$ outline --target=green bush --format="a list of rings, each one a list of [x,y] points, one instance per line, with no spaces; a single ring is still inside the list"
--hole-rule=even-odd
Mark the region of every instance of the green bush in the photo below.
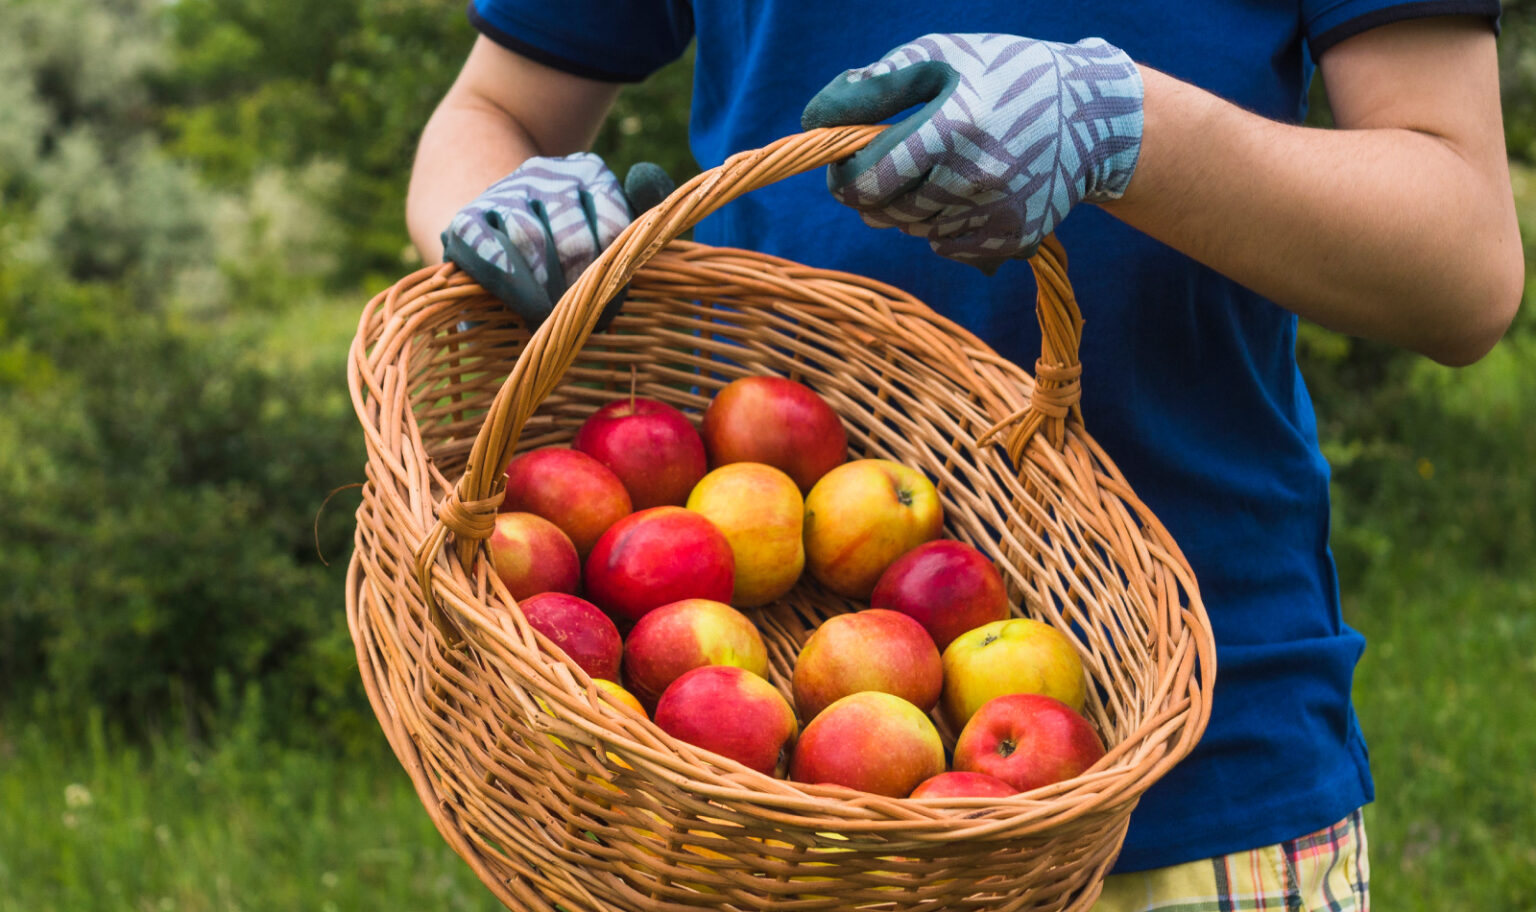
[[[0,572],[8,590],[0,611],[0,647],[8,673],[0,681],[10,691],[43,688],[64,706],[103,705],[121,719],[152,720],[170,708],[195,714],[212,706],[216,678],[267,682],[269,692],[300,716],[319,720],[355,705],[355,672],[341,619],[341,567],[325,568],[317,557],[313,522],[328,491],[360,477],[361,449],[335,367],[280,375],[251,364],[242,341],[197,328],[175,328],[156,315],[107,314],[114,308],[110,292],[87,288],[80,296],[99,328],[59,312],[60,290],[43,288],[9,316],[12,328],[41,342],[33,352],[47,359],[55,381],[39,386],[15,385],[0,391],[0,501],[8,505],[0,529]],[[323,516],[320,540],[331,555],[344,555],[349,516],[343,506]]]
[[[132,731],[172,717],[195,726],[219,708],[219,693],[262,681],[276,731],[298,718],[315,741],[362,726],[367,717],[341,612],[343,567],[324,567],[317,554],[315,516],[327,492],[361,478],[362,449],[343,384],[339,347],[270,357],[265,330],[331,284],[343,238],[304,233],[327,227],[304,191],[327,177],[323,166],[257,171],[242,187],[214,188],[194,163],[167,155],[150,116],[165,41],[159,5],[11,2],[0,3],[0,59],[9,74],[10,132],[0,152],[0,445],[0,699],[75,714],[101,705]],[[345,556],[350,504],[344,500],[320,522],[319,542],[334,557]]]

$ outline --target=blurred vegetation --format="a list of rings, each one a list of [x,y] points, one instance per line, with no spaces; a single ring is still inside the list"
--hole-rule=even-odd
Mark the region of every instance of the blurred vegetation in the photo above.
[[[331,491],[362,479],[362,449],[343,380],[343,360],[361,302],[417,263],[403,230],[403,196],[416,136],[474,39],[458,5],[422,0],[176,0],[0,0],[0,771],[0,909],[492,907],[437,839],[385,748],[364,700],[340,606],[355,494]],[[1369,812],[1378,904],[1387,909],[1536,908],[1536,793],[1525,758],[1536,752],[1536,583],[1527,569],[1536,538],[1536,319],[1525,309],[1505,340],[1479,365],[1454,371],[1384,346],[1303,326],[1299,350],[1335,473],[1334,537],[1348,617],[1372,642],[1356,681],[1382,798]],[[680,181],[696,170],[686,147],[688,58],[623,93],[596,147],[620,174],[636,160],[658,161]],[[1536,237],[1536,0],[1508,0],[1500,46],[1508,142],[1526,239]],[[273,853],[296,862],[274,879],[262,860]],[[1320,87],[1314,117],[1327,122]]]
[[[222,702],[259,683],[275,729],[322,743],[352,745],[372,732],[341,614],[343,570],[320,559],[346,556],[353,497],[319,511],[328,492],[361,479],[362,450],[342,377],[342,362],[360,301],[418,263],[402,228],[406,179],[418,132],[460,65],[474,35],[460,11],[426,0],[342,0],[322,5],[241,0],[119,0],[115,2],[0,0],[0,501],[7,505],[0,523],[0,704],[103,709],[129,734],[175,721],[195,734],[212,723]],[[681,179],[694,171],[681,136],[690,76],[685,63],[625,95],[598,144],[620,173],[636,160],[656,160]]]

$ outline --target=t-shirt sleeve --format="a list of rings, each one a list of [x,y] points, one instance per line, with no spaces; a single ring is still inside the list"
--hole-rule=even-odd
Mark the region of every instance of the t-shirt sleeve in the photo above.
[[[1404,2],[1389,0],[1303,0],[1302,7],[1305,35],[1313,58],[1344,40],[1379,26],[1410,19],[1454,15],[1470,15],[1486,18],[1493,30],[1498,33],[1501,11],[1500,0],[1411,0]]]
[[[469,0],[468,17],[477,30],[501,46],[553,68],[579,76],[610,82],[638,82],[682,55],[693,35],[693,17],[688,0]]]

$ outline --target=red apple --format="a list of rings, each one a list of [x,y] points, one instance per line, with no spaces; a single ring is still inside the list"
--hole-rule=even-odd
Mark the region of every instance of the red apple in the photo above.
[[[619,520],[601,535],[585,565],[586,596],[609,614],[626,621],[637,621],[654,608],[685,599],[698,597],[728,603],[734,587],[734,561],[728,540],[707,518],[681,507],[663,506],[639,511]]]
[[[944,680],[942,698],[944,716],[954,730],[959,731],[980,707],[996,697],[1017,693],[1033,693],[1054,697],[1080,712],[1086,699],[1087,679],[1081,658],[1068,637],[1055,627],[1033,619],[1012,618],[987,624],[959,635],[942,653]]]
[[[947,771],[924,781],[910,794],[910,798],[962,798],[973,797],[982,798],[1005,797],[1015,794],[1019,791],[1007,783],[993,776],[981,773],[961,771]]]
[[[674,737],[739,762],[752,769],[771,775],[777,767],[782,750],[793,740],[799,729],[792,709],[780,693],[764,678],[736,666],[707,666],[688,671],[673,682],[662,695],[654,715],[656,724]]]
[[[706,472],[706,455],[700,435],[682,412],[662,402],[644,398],[626,398],[602,406],[579,427],[572,444],[575,449],[591,456],[608,468],[620,479],[628,492],[635,511],[663,505],[683,505],[692,489]]]
[[[954,747],[954,769],[992,775],[1023,792],[1075,777],[1089,768],[1105,754],[1104,746],[1089,722],[1061,701],[1037,694],[1009,694],[989,701],[967,722]]]
[[[851,598],[867,599],[881,575],[897,558],[918,545],[938,537],[943,524],[943,508],[934,485],[920,471],[888,460],[864,459],[839,465],[821,478],[806,497],[804,535],[807,568],[814,577],[836,593]]]
[[[545,592],[520,600],[518,605],[530,625],[549,639],[592,678],[618,680],[624,643],[614,623],[593,604],[579,597],[561,592]]]
[[[663,605],[644,615],[629,634],[626,645],[625,682],[645,704],[653,705],[670,684],[687,671],[708,665],[733,665],[765,677],[769,666],[767,650],[761,635],[751,620],[728,605],[714,600],[694,598]]]
[[[941,652],[960,634],[988,623],[1006,619],[1009,613],[1009,604],[1002,578],[992,561],[975,548],[962,542],[944,539],[921,544],[896,559],[880,577],[871,595],[871,607],[898,611],[916,619],[928,632]]]
[[[901,697],[925,712],[933,710],[942,689],[942,664],[939,652],[922,626],[906,615],[889,610],[871,609],[854,613],[835,615],[820,624],[802,647],[794,667],[793,690],[797,711],[802,719],[809,721],[832,703],[848,695],[864,691],[879,691]]]
[[[945,754],[939,734],[927,715],[911,703],[891,694],[869,691],[842,697],[808,723],[792,755],[791,776],[794,780],[812,784],[833,784],[890,797],[907,797],[920,782],[945,771]]]
[[[548,520],[530,513],[515,512],[498,514],[493,533],[487,542],[493,569],[514,599],[519,601],[541,592],[575,593],[581,578],[581,565],[574,546],[564,532]]]
[[[506,494],[500,508],[502,512],[529,512],[546,518],[561,528],[574,544],[581,559],[585,560],[601,533],[632,510],[629,494],[618,476],[591,456],[573,449],[548,447],[521,454],[508,463]]]
[[[819,395],[799,382],[772,376],[752,376],[733,381],[714,395],[703,416],[702,434],[712,467],[739,462],[754,462],[770,465],[790,475],[804,495],[821,476],[846,460],[847,434],[838,416]]]

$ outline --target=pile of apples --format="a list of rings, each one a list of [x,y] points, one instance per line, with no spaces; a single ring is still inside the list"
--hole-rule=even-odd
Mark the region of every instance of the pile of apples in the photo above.
[[[1104,745],[1081,713],[1088,687],[1081,660],[1066,635],[1045,623],[1011,616],[1006,590],[993,562],[969,544],[942,538],[943,507],[932,481],[913,468],[882,459],[847,460],[847,434],[832,407],[808,386],[781,377],[755,376],[732,381],[711,400],[698,430],[677,408],[633,395],[598,408],[578,429],[570,448],[548,447],[519,455],[507,467],[506,495],[488,546],[493,567],[528,621],[595,681],[612,702],[653,722],[675,737],[768,774],[895,797],[991,797],[1015,794],[1079,775],[1104,755]],[[789,593],[805,572],[830,591],[869,606],[825,620],[804,641],[793,670],[793,705],[768,681],[769,651],[749,612]],[[957,736],[951,762],[931,715],[936,708]]]

